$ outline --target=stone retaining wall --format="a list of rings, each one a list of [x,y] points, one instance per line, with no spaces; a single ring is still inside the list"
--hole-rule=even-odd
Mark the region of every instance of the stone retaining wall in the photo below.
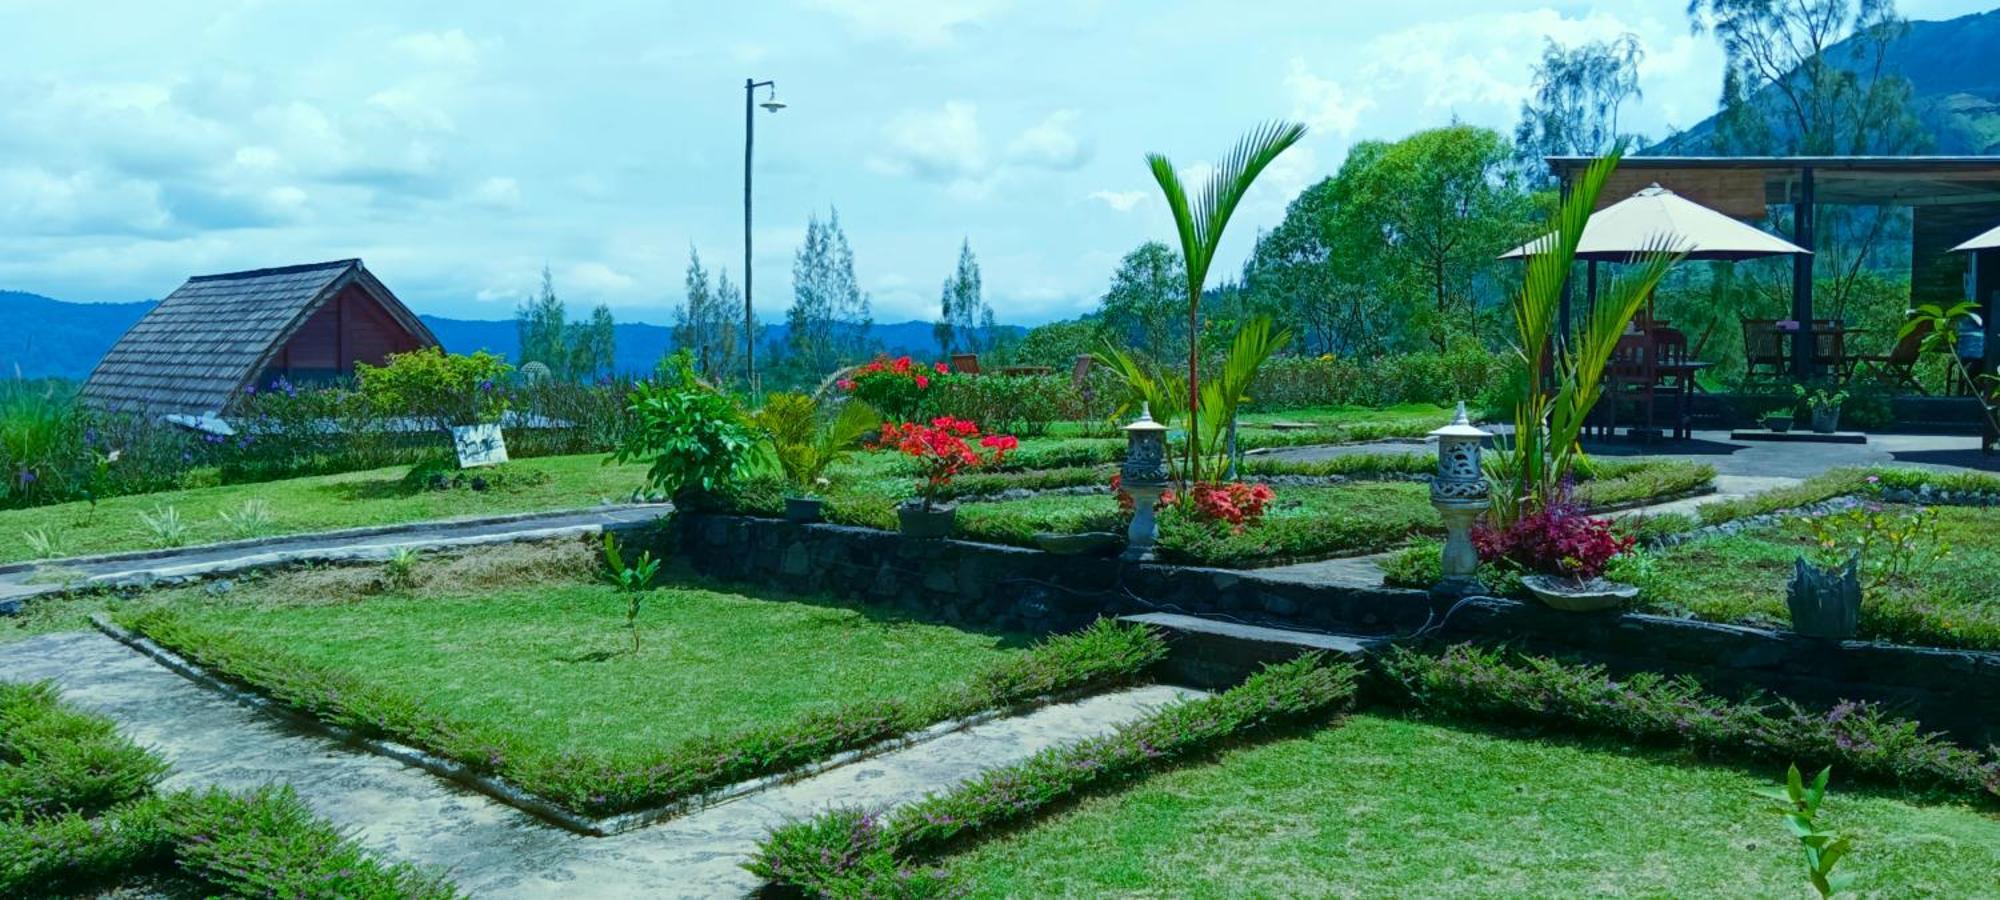
[[[2000,743],[2000,655],[1865,642],[1828,642],[1777,631],[1639,614],[1574,614],[1505,598],[1439,599],[1418,591],[1358,583],[1310,584],[1260,577],[1252,571],[1121,563],[1114,559],[1063,556],[1022,548],[948,540],[907,540],[898,534],[863,528],[716,515],[685,515],[661,535],[663,549],[705,575],[725,580],[869,601],[930,621],[1044,634],[1074,629],[1102,615],[1175,612],[1261,625],[1394,638],[1426,636],[1448,641],[1472,640],[1596,661],[1622,673],[1644,670],[1693,675],[1722,693],[1772,692],[1818,707],[1846,700],[1872,700],[1971,743]]]

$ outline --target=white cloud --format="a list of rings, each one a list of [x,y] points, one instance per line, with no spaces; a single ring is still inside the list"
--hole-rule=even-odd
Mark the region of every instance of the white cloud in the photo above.
[[[518,183],[515,178],[495,176],[485,179],[473,190],[471,198],[474,202],[484,206],[500,209],[510,209],[518,207],[521,203],[521,195]]]
[[[896,114],[884,128],[885,148],[870,160],[870,167],[885,174],[914,176],[930,180],[949,182],[980,178],[986,175],[987,152],[975,104],[954,99],[935,110],[911,110]]]
[[[1294,57],[1284,83],[1293,96],[1294,116],[1316,134],[1335,134],[1344,138],[1354,132],[1362,112],[1373,106],[1373,100],[1364,96],[1353,96],[1339,83],[1314,74],[1303,59]]]
[[[1139,190],[1123,191],[1095,190],[1088,195],[1089,199],[1098,200],[1117,212],[1129,212],[1148,197],[1150,193]]]
[[[992,14],[1005,6],[1004,0],[808,0],[809,5],[843,18],[855,32],[864,37],[890,39],[916,48],[933,49],[951,45],[959,31],[981,24]]]
[[[558,283],[559,291],[571,285],[576,293],[581,294],[584,301],[592,305],[600,301],[588,295],[603,293],[621,294],[633,287],[637,282],[632,276],[616,270],[601,262],[592,261],[573,265],[565,270]]]
[[[441,32],[415,32],[403,36],[394,41],[394,46],[419,62],[435,65],[468,66],[476,63],[480,54],[480,47],[461,30],[456,28]]]
[[[1080,113],[1073,109],[1063,109],[1052,113],[1040,122],[1021,132],[1008,145],[1007,156],[1009,160],[1023,165],[1062,171],[1075,170],[1088,161],[1092,154],[1092,147],[1074,132],[1074,127],[1080,118]]]

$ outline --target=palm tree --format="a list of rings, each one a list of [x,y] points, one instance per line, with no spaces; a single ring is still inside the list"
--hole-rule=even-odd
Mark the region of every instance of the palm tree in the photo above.
[[[1199,306],[1209,268],[1231,215],[1254,181],[1269,164],[1304,136],[1304,125],[1273,120],[1246,134],[1227,157],[1214,166],[1193,205],[1174,165],[1163,154],[1150,154],[1147,159],[1174,219],[1184,259],[1188,285],[1189,354],[1188,373],[1189,408],[1187,462],[1183,475],[1188,486],[1199,481],[1199,443],[1200,391],[1198,367],[1200,357]]]

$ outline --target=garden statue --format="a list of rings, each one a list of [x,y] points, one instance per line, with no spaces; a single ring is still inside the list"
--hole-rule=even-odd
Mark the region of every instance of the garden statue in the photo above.
[[[1152,559],[1157,533],[1155,505],[1167,486],[1168,476],[1165,466],[1167,428],[1151,418],[1149,404],[1144,404],[1140,418],[1126,427],[1128,449],[1121,471],[1121,486],[1133,499],[1133,516],[1128,532],[1127,546],[1122,558],[1140,562]]]
[[[1492,435],[1470,423],[1465,405],[1461,400],[1451,423],[1430,433],[1438,442],[1438,468],[1431,485],[1431,503],[1438,511],[1447,530],[1442,556],[1442,580],[1434,589],[1441,593],[1462,594],[1477,587],[1475,577],[1479,559],[1470,537],[1472,526],[1491,505],[1490,489],[1483,470],[1481,457],[1484,441]]]

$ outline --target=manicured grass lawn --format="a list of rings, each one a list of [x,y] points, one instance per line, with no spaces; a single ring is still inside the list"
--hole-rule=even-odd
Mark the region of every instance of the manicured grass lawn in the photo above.
[[[1755,789],[1774,786],[1781,771],[1767,778],[1605,741],[1530,740],[1376,715],[1361,715],[1306,736],[1228,753],[1217,762],[1160,775],[1124,792],[1089,799],[1044,824],[981,844],[946,862],[977,897],[1083,896],[1808,896],[1797,843]],[[1894,896],[1983,896],[2000,889],[2000,818],[1964,807],[1916,804],[1882,794],[1845,789],[1837,771],[1821,824],[1854,837],[1855,849],[1844,864],[1864,893]]]
[[[0,512],[0,564],[35,558],[24,534],[41,530],[55,540],[57,555],[67,556],[155,548],[164,544],[140,517],[171,506],[186,526],[185,543],[191,545],[232,539],[446,518],[586,507],[608,500],[625,500],[644,483],[645,465],[606,465],[604,455],[588,455],[521,459],[508,464],[511,479],[506,488],[478,491],[461,488],[443,491],[406,489],[401,480],[409,467],[400,466],[368,471],[249,484],[228,485],[106,499],[95,506],[79,502]],[[272,520],[267,528],[252,536],[239,533],[223,520],[222,513],[236,513],[253,497],[266,503]]]
[[[472,594],[376,597],[352,602],[290,602],[273,590],[259,590],[249,603],[184,601],[175,605],[175,617],[192,629],[283,649],[310,664],[346,672],[530,752],[599,751],[614,758],[641,755],[653,748],[780,722],[854,703],[900,697],[919,707],[946,687],[1025,646],[1018,638],[884,619],[858,609],[679,587],[656,590],[643,599],[639,652],[631,652],[623,601],[608,585],[556,583]]]
[[[1984,649],[2000,649],[2000,592],[1994,588],[1994,572],[2000,572],[2000,510],[1974,507],[1938,507],[1939,534],[1951,553],[1942,561],[1873,589],[1865,585],[1859,632],[1863,637],[1919,644]],[[1800,522],[1790,521],[1777,526],[1700,539],[1654,554],[1649,564],[1638,567],[1642,604],[1655,611],[1691,614],[1709,620],[1789,626],[1785,592],[1796,558],[1810,546],[1811,534]],[[1910,509],[1890,504],[1884,510],[1893,514]],[[1919,547],[1933,546],[1931,541],[1920,540]]]
[[[1382,408],[1337,405],[1308,407],[1273,411],[1246,409],[1238,415],[1239,426],[1266,426],[1273,422],[1306,423],[1321,426],[1352,425],[1362,423],[1377,423],[1387,426],[1399,425],[1411,427],[1427,424],[1430,430],[1450,422],[1453,410],[1427,404],[1401,404]]]
[[[386,587],[366,568],[291,573],[242,585],[222,598],[194,588],[162,592],[118,614],[121,623],[201,663],[326,720],[410,743],[495,774],[574,810],[601,814],[648,807],[791,768],[947,719],[1056,694],[1134,681],[1157,656],[1159,641],[1140,629],[1102,627],[1033,648],[1024,637],[920,623],[872,608],[803,599],[776,599],[670,584],[642,594],[637,650],[626,627],[626,599],[594,579],[595,554],[580,544],[562,543],[473,553],[419,564],[428,583],[409,592]]]

